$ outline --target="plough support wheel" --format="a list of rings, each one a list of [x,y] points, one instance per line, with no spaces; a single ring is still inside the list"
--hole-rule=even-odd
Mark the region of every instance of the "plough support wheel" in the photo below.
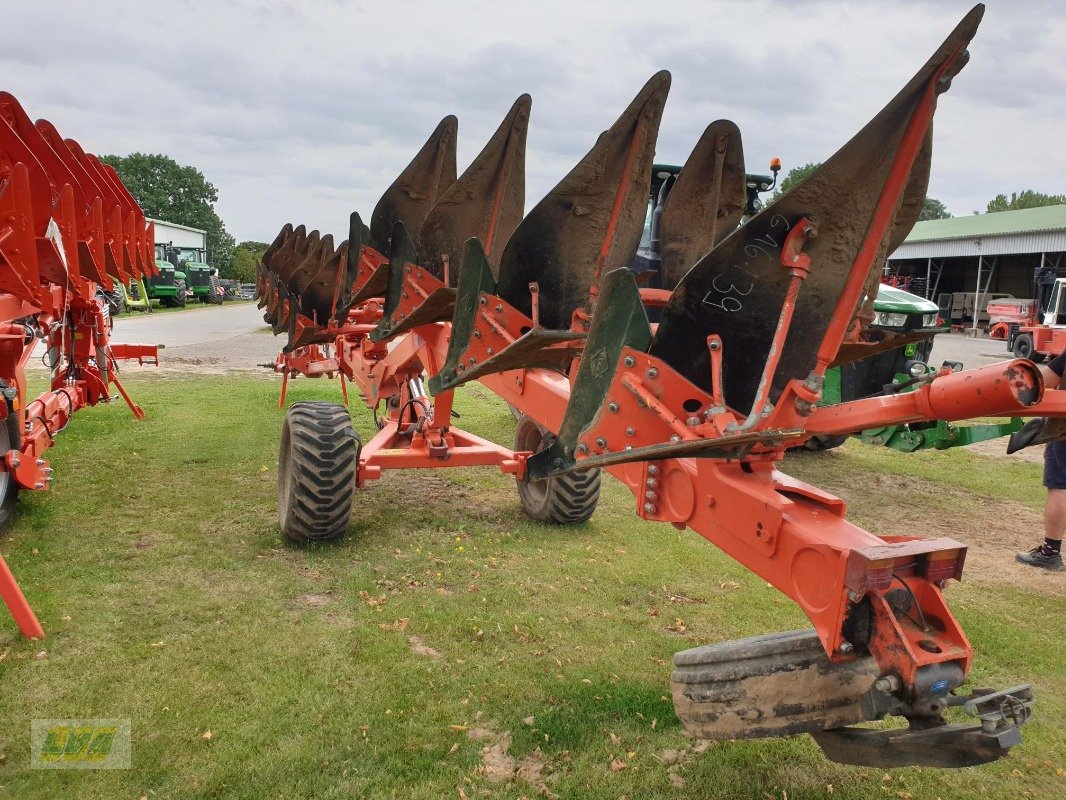
[[[518,491],[524,509],[530,517],[540,522],[556,524],[578,524],[587,521],[594,512],[600,495],[601,477],[599,468],[540,480],[518,480]],[[528,416],[520,415],[516,431],[516,451],[538,451],[548,446],[554,437]]]
[[[294,404],[287,413],[282,432],[279,459],[278,482],[279,516],[284,537],[296,544],[337,539],[346,532],[352,505],[361,443],[353,427],[347,410],[341,405],[322,402],[304,402]]]
[[[871,719],[876,715],[871,703],[865,701],[880,673],[874,658],[866,657],[840,664],[831,664],[815,631],[807,630],[760,636],[694,648],[675,654],[671,688],[676,712],[688,732],[700,739],[763,738],[818,732]]]

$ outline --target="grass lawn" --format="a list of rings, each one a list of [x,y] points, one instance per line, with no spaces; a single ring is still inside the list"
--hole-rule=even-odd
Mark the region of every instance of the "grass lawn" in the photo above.
[[[81,412],[50,453],[57,476],[52,492],[23,494],[20,514],[0,546],[49,634],[44,642],[23,642],[8,615],[0,613],[0,798],[450,798],[558,796],[564,798],[972,798],[1062,797],[1066,792],[1066,609],[1060,584],[1035,588],[973,560],[967,581],[949,588],[948,598],[978,650],[973,679],[999,688],[1029,680],[1039,696],[1036,714],[1014,755],[993,765],[957,771],[856,769],[830,763],[809,737],[714,744],[697,757],[672,711],[668,683],[672,653],[693,645],[805,626],[792,603],[693,533],[638,520],[631,496],[610,478],[592,522],[569,529],[540,526],[523,517],[512,480],[488,469],[390,474],[358,495],[348,538],[336,545],[299,549],[282,544],[275,514],[276,451],[282,419],[274,378],[129,375],[125,384],[149,416],[136,424],[121,404]],[[964,541],[1007,513],[1032,521],[1042,505],[1038,466],[956,452],[902,455],[850,443],[840,452],[787,459],[784,470],[839,492],[853,504],[853,519],[879,533],[952,529]],[[32,718],[115,717],[132,719],[133,769],[111,771],[29,770],[29,729]],[[513,434],[513,420],[503,406],[478,387],[460,391],[461,425],[505,443]],[[336,383],[301,380],[290,383],[290,399],[340,398]],[[366,438],[371,415],[356,409],[356,425]],[[492,774],[517,768],[518,776],[495,783]]]
[[[197,298],[188,298],[187,305],[180,307],[169,307],[161,305],[157,301],[153,303],[151,312],[139,309],[127,309],[117,315],[115,319],[124,319],[135,318],[153,313],[178,313],[182,312],[217,308],[216,304],[203,303]],[[243,304],[254,302],[249,299],[227,299],[223,305]]]

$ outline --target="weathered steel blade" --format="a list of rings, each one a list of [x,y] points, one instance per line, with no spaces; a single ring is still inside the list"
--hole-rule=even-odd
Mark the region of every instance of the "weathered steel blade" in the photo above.
[[[303,315],[323,327],[328,325],[336,302],[339,296],[344,269],[347,262],[348,242],[344,241],[332,252],[332,242],[328,249],[323,249],[322,262],[319,270],[303,287],[299,293],[300,299],[300,310]]]
[[[455,288],[446,287],[435,290],[407,316],[391,325],[387,329],[389,337],[394,337],[419,326],[450,320],[454,313],[456,292]]]
[[[966,60],[965,48],[980,22],[983,6],[972,10],[904,89],[851,140],[801,184],[779,198],[701,260],[677,285],[649,350],[700,387],[709,389],[708,334],[717,333],[723,342],[725,401],[733,408],[747,414],[756,397],[790,281],[781,257],[785,235],[800,219],[807,217],[817,227],[817,237],[807,241],[802,251],[810,258],[810,273],[801,288],[789,332],[770,382],[769,403],[775,403],[790,379],[806,379],[817,363],[819,348],[830,348],[834,357],[842,342],[824,341],[857,259],[866,266],[865,294],[872,297],[878,278],[876,254],[884,255],[893,241],[898,241],[912,216],[911,204],[928,172],[919,162],[927,145],[927,133],[922,131],[922,146],[900,201],[887,210],[896,216],[884,235],[865,250],[864,245],[913,111],[926,99],[927,89],[942,93]],[[862,296],[839,313],[855,317]]]
[[[268,247],[261,258],[261,262],[265,265],[269,266],[271,259],[278,250],[280,250],[287,240],[294,235],[294,226],[290,223],[285,223],[273,241]]]
[[[539,283],[539,322],[544,328],[563,329],[570,327],[573,311],[588,304],[590,290],[602,274],[631,264],[643,227],[656,137],[670,82],[670,73],[663,71],[652,77],[610,129],[602,134],[587,155],[524,219],[509,240],[500,260],[498,290],[501,297],[527,316],[532,316],[529,282]]]
[[[663,289],[673,289],[689,269],[693,266],[719,242],[735,230],[745,211],[747,194],[746,177],[741,136],[736,124],[727,120],[718,120],[707,127],[679,174],[665,202],[660,225],[661,280]]]
[[[360,284],[359,280],[362,276],[361,271],[368,268],[361,262],[362,248],[372,246],[369,228],[362,222],[361,217],[356,211],[350,215],[349,237],[344,273],[334,319],[339,322],[345,322],[350,309],[358,302],[362,302],[371,297],[378,296],[384,291],[386,275],[381,275],[380,286],[376,294],[369,294],[357,301],[355,287],[359,284],[361,296],[367,288],[367,283],[374,280],[380,270],[376,270],[369,280]]]
[[[479,307],[479,295],[484,294],[495,294],[496,284],[494,274],[480,243],[475,237],[465,243],[461,258],[462,262],[453,313],[451,330],[445,362],[440,372],[430,378],[429,386],[432,393],[436,394],[455,385],[460,375],[459,364],[462,355],[470,343]]]
[[[389,254],[389,262],[387,270],[378,270],[387,272],[387,284],[384,295],[383,316],[377,329],[385,332],[390,328],[392,317],[400,302],[403,288],[405,266],[417,264],[417,249],[403,221],[396,221],[393,226],[390,235],[391,246]]]
[[[545,478],[574,466],[577,438],[604,409],[606,394],[613,378],[622,349],[626,346],[644,351],[651,341],[650,327],[633,273],[628,269],[619,269],[606,274],[599,283],[597,294],[597,309],[593,317],[581,360],[557,438],[551,446],[527,461],[527,473],[531,479]]]
[[[321,271],[326,262],[334,253],[333,239],[332,234],[326,234],[315,241],[309,240],[310,247],[304,257],[290,273],[287,278],[287,284],[290,290],[299,297],[317,274]]]
[[[371,237],[375,247],[382,253],[388,252],[388,238],[395,222],[403,221],[410,231],[419,231],[433,205],[456,180],[456,148],[458,119],[450,114],[443,119],[417,154],[386,191],[373,210],[370,227]]]
[[[285,240],[277,250],[272,255],[268,267],[274,274],[280,282],[284,283],[287,277],[304,256],[309,248],[309,238],[305,226],[301,225],[295,228],[292,236]],[[317,239],[317,230],[311,234]]]
[[[534,328],[520,337],[501,351],[476,364],[467,367],[452,385],[457,386],[484,376],[514,369],[544,369],[566,371],[573,360],[581,354],[587,334],[570,330],[557,330],[541,328]]]
[[[426,218],[418,237],[420,263],[439,279],[444,277],[443,258],[449,261],[449,285],[457,285],[463,244],[473,236],[482,242],[491,266],[497,267],[502,249],[522,219],[525,200],[525,149],[531,99],[527,93],[517,99],[500,125],[483,149],[457,181],[443,193]]]

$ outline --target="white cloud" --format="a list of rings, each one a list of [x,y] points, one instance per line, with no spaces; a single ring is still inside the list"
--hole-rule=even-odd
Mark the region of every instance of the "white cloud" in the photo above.
[[[5,47],[0,53],[3,88],[18,96],[33,117],[48,117],[66,134],[97,153],[162,152],[202,170],[220,191],[218,210],[237,239],[270,240],[284,221],[293,220],[343,234],[351,209],[368,215],[378,197],[443,115],[454,113],[460,118],[460,169],[478,151],[516,96],[528,91],[534,99],[527,160],[527,197],[530,206],[574,164],[652,73],[664,67],[673,71],[673,87],[660,134],[658,160],[681,162],[709,121],[726,116],[741,125],[750,171],[762,170],[770,155],[780,155],[787,167],[825,159],[863,125],[913,74],[968,9],[965,2],[572,2],[302,2],[235,0],[156,3],[103,0],[71,3],[21,3],[5,10]],[[1057,3],[994,1],[971,48],[972,59],[939,107],[930,193],[959,215],[971,212],[996,193],[1027,188],[1061,193],[1054,167],[1066,95],[1066,12]]]

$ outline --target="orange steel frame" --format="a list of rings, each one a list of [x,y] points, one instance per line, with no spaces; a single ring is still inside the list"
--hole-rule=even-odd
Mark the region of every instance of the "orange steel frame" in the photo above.
[[[1066,415],[1066,391],[1045,391],[1039,370],[1019,359],[957,374],[942,369],[933,380],[912,392],[818,407],[820,379],[834,359],[862,298],[864,283],[887,231],[932,116],[938,74],[931,80],[910,121],[861,250],[818,351],[813,381],[792,380],[767,415],[724,412],[703,423],[675,406],[699,391],[657,358],[635,350],[624,350],[609,395],[620,414],[601,414],[582,438],[577,452],[594,456],[597,440],[609,433],[635,448],[727,438],[739,429],[768,433],[735,458],[675,457],[610,465],[605,468],[632,490],[640,518],[692,529],[793,599],[812,621],[831,660],[842,662],[858,655],[842,628],[852,606],[869,597],[875,632],[867,647],[884,672],[897,675],[905,687],[913,687],[920,668],[952,661],[966,674],[974,651],[941,594],[948,579],[960,579],[967,547],[948,538],[878,537],[846,521],[844,501],[780,472],[776,467],[788,448],[815,434],[845,433],[895,423],[980,416]],[[453,389],[436,394],[431,406],[413,399],[410,381],[439,372],[447,351],[451,324],[438,322],[417,327],[386,344],[372,342],[368,336],[382,312],[375,300],[354,311],[348,324],[327,329],[334,338],[331,352],[317,345],[280,354],[274,368],[285,376],[335,374],[358,385],[368,406],[375,409],[385,400],[388,411],[381,431],[361,451],[357,484],[378,478],[384,470],[493,465],[521,479],[530,453],[514,452],[451,426]],[[545,369],[514,369],[478,377],[479,382],[548,430],[559,431],[579,362],[575,357],[568,375]],[[471,365],[483,363],[536,324],[497,296],[481,293],[473,336],[461,362]],[[802,252],[804,238],[818,233],[809,220],[798,221],[786,241],[780,261],[792,278],[764,375],[763,386],[769,387],[804,277],[815,268]],[[406,270],[399,317],[408,315],[439,281],[413,265]],[[894,614],[884,595],[897,586],[905,589],[922,611],[923,624]],[[720,373],[721,341],[714,335],[708,341],[713,372]],[[641,290],[646,305],[662,305],[664,292]],[[715,405],[722,406],[720,374],[711,375]],[[577,313],[571,329],[586,332],[587,318]],[[758,412],[769,397],[764,387],[753,408]],[[364,268],[357,282],[370,279]]]
[[[0,468],[22,490],[48,490],[52,473],[44,454],[78,409],[112,400],[112,385],[138,419],[144,416],[117,378],[116,361],[126,359],[158,364],[158,348],[154,345],[112,345],[105,300],[97,297],[97,286],[112,289],[111,274],[125,283],[154,273],[154,229],[112,169],[84,152],[75,140],[64,139],[46,119],[33,123],[12,95],[0,91],[0,378],[4,391],[0,403],[0,423],[7,425],[13,415],[17,439],[0,457]],[[26,638],[43,638],[44,631],[7,565],[0,556],[0,594]],[[52,369],[50,389],[28,402],[25,369],[37,342],[43,341]]]

